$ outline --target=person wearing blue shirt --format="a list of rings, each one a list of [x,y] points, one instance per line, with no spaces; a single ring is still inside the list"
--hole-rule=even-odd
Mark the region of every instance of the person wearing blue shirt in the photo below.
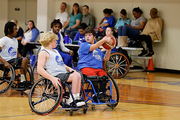
[[[74,54],[75,53],[71,50],[65,47],[65,46],[63,42],[63,36],[59,32],[62,27],[62,25],[60,21],[59,20],[58,18],[57,20],[55,20],[51,22],[51,26],[52,32],[56,34],[58,36],[57,45],[55,49],[59,52],[63,59],[65,64],[68,66],[71,66],[72,65],[72,61],[73,57],[72,57]]]
[[[80,45],[84,42],[86,42],[85,37],[85,31],[84,31],[87,27],[86,23],[81,23],[81,24],[78,29],[78,31],[75,36],[73,40],[74,42],[78,42],[78,45]]]
[[[29,51],[37,47],[33,46],[35,45],[26,44],[28,43],[38,41],[39,37],[39,31],[36,27],[33,20],[29,20],[28,23],[28,29],[27,29],[21,42],[22,46],[23,44],[22,52],[22,56],[25,57],[26,57],[26,56],[28,52]]]
[[[101,40],[95,43],[95,32],[93,28],[89,27],[88,26],[85,30],[85,38],[86,42],[82,43],[82,44],[79,49],[79,54],[78,69],[80,69],[82,73],[88,76],[107,76],[107,74],[103,69],[103,61],[108,61],[110,57],[111,51],[111,49],[107,50],[105,54],[98,48],[104,43],[107,42],[110,44],[112,44],[112,42],[111,37],[105,37]],[[99,93],[98,90],[98,84],[95,80],[93,83],[95,90],[98,95],[99,99],[103,99],[107,98],[106,94],[105,93],[106,84],[106,80],[103,81],[99,83],[101,84],[100,86]],[[96,101],[95,94],[93,96],[94,101]]]
[[[125,26],[125,24],[130,25],[131,21],[128,17],[127,19],[127,13],[125,9],[122,9],[120,12],[120,17],[116,23],[115,26],[115,30],[114,35],[117,39],[118,35],[118,28],[121,26]]]
[[[114,10],[110,9],[107,8],[103,10],[104,16],[103,20],[102,18],[101,21],[100,20],[99,24],[97,28],[95,28],[96,32],[96,38],[98,38],[99,34],[103,36],[104,36],[105,32],[104,34],[106,28],[109,27],[114,27],[116,21],[115,20],[114,16],[110,15],[114,12],[112,11]],[[100,30],[100,34],[99,32]]]

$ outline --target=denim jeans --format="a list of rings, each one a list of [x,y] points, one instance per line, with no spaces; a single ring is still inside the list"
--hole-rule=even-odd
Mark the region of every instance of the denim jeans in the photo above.
[[[78,28],[74,28],[67,30],[64,32],[68,35],[70,35],[70,38],[73,40],[75,36],[78,31]]]
[[[118,29],[118,36],[127,36],[131,38],[132,37],[140,34],[140,31],[135,29],[136,28],[132,28],[128,26],[119,26]]]

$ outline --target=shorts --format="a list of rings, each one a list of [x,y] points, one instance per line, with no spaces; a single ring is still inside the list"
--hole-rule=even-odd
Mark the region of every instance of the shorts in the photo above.
[[[98,69],[86,67],[86,68],[81,69],[81,72],[86,75],[89,76],[98,76],[96,75],[101,76],[105,76],[103,75],[107,76],[107,74],[104,70],[100,69]]]
[[[10,65],[21,66],[22,62],[22,59],[24,58],[20,57],[18,58],[14,58],[8,61],[8,63],[12,64]]]
[[[72,73],[67,72],[69,73],[61,73],[56,76],[57,77],[61,80],[60,81],[64,83],[65,81],[66,83],[68,79],[70,74]]]

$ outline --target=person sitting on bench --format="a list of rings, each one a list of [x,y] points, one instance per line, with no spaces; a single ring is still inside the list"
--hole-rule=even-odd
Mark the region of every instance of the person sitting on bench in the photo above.
[[[163,23],[163,20],[158,16],[158,12],[157,8],[152,8],[150,11],[150,15],[151,17],[147,22],[144,29],[143,30],[141,34],[136,36],[131,39],[139,41],[142,42],[140,41],[145,41],[147,45],[147,47],[149,50],[149,52],[146,51],[144,47],[143,48],[142,53],[138,55],[140,56],[147,55],[145,56],[150,56],[154,55],[154,53],[152,43],[154,40],[158,40],[161,41],[162,37],[161,35]]]

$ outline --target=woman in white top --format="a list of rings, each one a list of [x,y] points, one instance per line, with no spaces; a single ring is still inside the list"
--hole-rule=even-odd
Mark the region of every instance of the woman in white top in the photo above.
[[[26,43],[34,42],[39,40],[39,31],[36,27],[33,20],[29,20],[28,23],[28,29],[27,29],[21,42],[22,46],[23,44],[22,52],[22,56],[25,57],[26,57],[26,56],[28,52],[29,51],[33,49],[33,48],[37,48],[33,45],[29,44]]]

